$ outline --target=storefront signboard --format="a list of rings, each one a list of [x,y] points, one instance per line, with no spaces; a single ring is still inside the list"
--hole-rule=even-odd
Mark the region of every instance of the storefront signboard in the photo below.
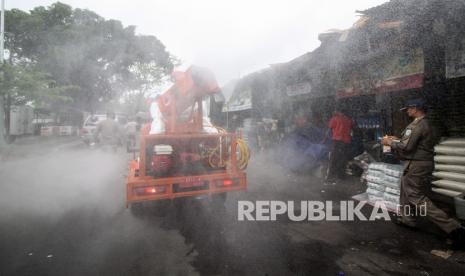
[[[286,94],[291,97],[294,96],[300,95],[309,94],[312,92],[312,85],[308,82],[299,82],[301,83],[297,83],[290,85],[288,85],[285,90],[286,90]]]
[[[395,53],[372,59],[364,68],[354,70],[347,72],[342,81],[342,86],[337,95],[339,97],[348,97],[363,94],[370,94],[384,92],[404,90],[423,87],[424,59],[423,51],[420,49],[415,49],[414,51]]]
[[[231,112],[238,111],[247,110],[252,108],[252,94],[250,89],[247,89],[243,90],[235,91],[228,102],[223,106],[222,112]]]

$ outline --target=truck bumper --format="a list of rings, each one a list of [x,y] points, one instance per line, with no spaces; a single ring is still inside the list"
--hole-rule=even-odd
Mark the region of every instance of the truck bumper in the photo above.
[[[126,208],[132,203],[147,201],[153,201],[178,198],[183,197],[191,197],[221,193],[232,191],[247,190],[246,173],[241,171],[189,176],[182,176],[155,178],[150,176],[142,177],[138,176],[135,166],[130,166],[129,174],[127,180],[127,191]]]

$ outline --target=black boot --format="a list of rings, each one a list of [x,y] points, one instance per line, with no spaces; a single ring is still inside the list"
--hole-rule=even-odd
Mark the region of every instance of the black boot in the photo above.
[[[457,229],[453,230],[449,235],[453,242],[452,245],[453,249],[458,250],[465,250],[465,229],[464,225],[460,225]]]
[[[413,231],[419,231],[419,230],[415,223],[406,223],[404,220],[403,221],[401,216],[395,216],[392,220],[394,223],[400,226],[410,230]]]

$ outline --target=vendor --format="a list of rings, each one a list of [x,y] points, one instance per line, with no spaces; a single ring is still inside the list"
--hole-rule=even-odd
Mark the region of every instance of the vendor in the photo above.
[[[346,109],[339,105],[337,106],[333,116],[330,120],[328,127],[331,132],[332,143],[332,147],[330,155],[328,173],[326,179],[327,182],[335,183],[336,179],[343,179],[345,176],[345,168],[351,154],[350,152],[351,148],[352,137],[351,135],[353,127],[353,121],[348,115],[347,109]],[[326,136],[322,143],[326,142]]]

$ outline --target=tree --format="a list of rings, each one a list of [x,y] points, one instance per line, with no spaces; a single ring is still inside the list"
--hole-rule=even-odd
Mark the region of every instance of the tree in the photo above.
[[[0,66],[0,96],[4,105],[6,123],[4,128],[2,127],[5,131],[2,136],[4,135],[9,136],[9,125],[10,105],[22,105],[28,103],[36,107],[45,107],[55,103],[65,103],[69,101],[69,97],[63,96],[63,92],[72,87],[57,86],[54,80],[50,79],[48,75],[38,70],[33,64],[21,62],[22,63],[13,64],[5,63]]]
[[[147,90],[148,80],[157,83],[172,70],[174,58],[167,52],[163,44],[154,36],[135,35],[135,26],[124,27],[120,21],[114,20],[106,20],[92,11],[80,9],[73,9],[68,5],[58,2],[48,7],[36,7],[29,13],[14,9],[6,12],[6,45],[11,50],[10,63],[21,61],[35,62],[40,71],[47,72],[55,82],[57,86],[71,86],[75,88],[67,90],[66,95],[73,100],[70,104],[79,109],[94,111],[101,101],[106,102],[119,97],[125,92],[135,90]],[[153,75],[139,82],[142,71]],[[134,68],[148,68],[141,70],[134,70]]]
[[[37,106],[67,106],[76,110],[95,111],[102,102],[109,102],[125,95],[131,97],[136,93],[137,102],[141,103],[149,91],[162,82],[171,71],[176,60],[155,36],[135,34],[135,26],[125,26],[118,20],[107,20],[92,11],[81,9],[74,9],[68,5],[58,2],[47,7],[39,6],[27,12],[16,9],[5,11],[5,45],[10,54],[6,64],[1,69],[0,114],[4,114],[1,109],[5,107],[7,117],[10,104],[30,102]],[[0,127],[3,131],[3,121],[0,117]],[[136,111],[140,108],[136,105]]]

